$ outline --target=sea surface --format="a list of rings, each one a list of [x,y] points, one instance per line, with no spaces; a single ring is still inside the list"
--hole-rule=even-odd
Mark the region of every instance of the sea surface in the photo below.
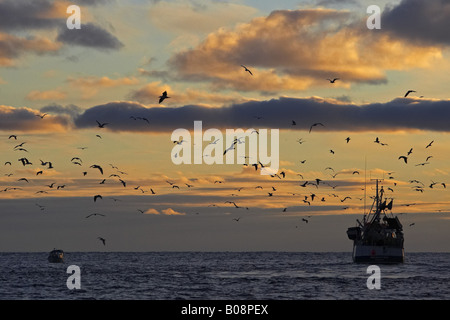
[[[64,263],[47,263],[47,252],[39,253],[0,253],[0,300],[205,300],[385,300],[450,300],[450,253],[408,253],[404,264],[390,265],[380,265],[380,289],[368,289],[367,281],[372,274],[367,272],[368,264],[356,264],[351,261],[351,253],[236,252],[150,252],[146,253],[66,252]],[[75,275],[66,271],[71,264],[79,267],[79,289],[68,289],[67,281]]]

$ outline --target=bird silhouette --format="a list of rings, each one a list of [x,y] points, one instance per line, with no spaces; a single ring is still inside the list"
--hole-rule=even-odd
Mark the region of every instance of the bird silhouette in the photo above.
[[[97,123],[99,128],[104,128],[106,124],[107,125],[110,123],[100,123],[100,122],[96,120]]]
[[[165,99],[170,98],[167,93],[167,91],[164,91],[160,97],[159,98],[159,103],[162,103]]]
[[[311,125],[309,130],[309,134],[311,132],[313,127],[320,125],[321,126],[325,126],[321,123],[315,123]]]
[[[23,147],[23,145],[27,142],[24,142],[20,143],[21,144],[15,146],[14,149],[18,148]]]
[[[251,70],[249,70],[246,66],[242,65],[240,66],[244,68],[246,72],[250,72],[248,73],[253,76],[253,72],[252,74]]]
[[[102,196],[100,195],[95,195],[94,198],[94,202],[96,202],[98,198],[102,199]]]
[[[101,174],[103,174],[103,170],[101,166],[97,165],[93,164],[95,165],[91,165],[90,168],[94,168],[99,170]]]
[[[329,80],[330,83],[335,83],[336,80],[339,80],[339,78],[335,78],[331,79],[326,79]]]
[[[430,163],[428,162],[424,162],[422,163],[417,164],[414,166],[424,166]]]
[[[417,92],[414,90],[408,90],[404,96],[405,98],[411,93]]]
[[[101,237],[96,238],[99,239],[101,242],[102,240],[103,245],[106,245],[106,239],[105,239]]]
[[[104,216],[102,217],[106,216],[103,214],[97,213],[93,213],[88,215],[84,218],[88,218],[92,216]]]
[[[430,142],[426,147],[426,148],[431,147],[434,141],[434,140]]]
[[[26,158],[21,158],[17,160],[20,161],[21,161],[23,165],[24,166],[28,165],[32,165],[31,161],[30,163],[29,160]]]
[[[401,156],[397,159],[403,159],[405,163],[406,165],[407,163],[407,159],[409,158],[405,156]]]

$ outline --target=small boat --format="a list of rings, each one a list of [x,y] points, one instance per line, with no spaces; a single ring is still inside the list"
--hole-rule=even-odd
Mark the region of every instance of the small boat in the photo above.
[[[64,262],[64,254],[63,250],[55,249],[54,249],[49,253],[48,260],[51,263],[60,263]]]
[[[401,224],[397,216],[393,216],[392,213],[385,212],[392,209],[393,199],[388,203],[383,198],[384,189],[381,186],[381,190],[378,189],[378,179],[376,186],[376,195],[371,209],[368,214],[364,214],[363,221],[357,220],[357,226],[351,227],[347,229],[347,235],[349,239],[353,241],[353,261],[357,263],[404,263],[404,236]]]

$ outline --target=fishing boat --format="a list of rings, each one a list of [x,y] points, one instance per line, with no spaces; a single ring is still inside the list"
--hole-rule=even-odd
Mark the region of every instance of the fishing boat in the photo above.
[[[54,249],[49,253],[48,260],[51,263],[60,263],[64,262],[64,254],[63,250],[55,249]]]
[[[347,235],[349,239],[353,241],[353,250],[352,257],[354,262],[359,263],[404,263],[404,238],[402,225],[397,216],[392,215],[393,198],[387,204],[387,199],[383,199],[384,193],[383,187],[378,187],[379,181],[377,178],[376,183],[376,195],[370,210],[364,214],[362,222],[357,219],[357,225],[347,229]]]

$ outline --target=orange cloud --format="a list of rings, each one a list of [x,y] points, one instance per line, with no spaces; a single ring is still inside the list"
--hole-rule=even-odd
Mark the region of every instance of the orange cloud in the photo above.
[[[66,98],[67,94],[63,92],[56,90],[42,91],[34,90],[27,94],[26,99],[34,101],[39,100],[62,100]]]
[[[161,213],[157,210],[152,208],[147,210],[143,213],[146,214],[154,214],[158,215]]]
[[[185,215],[185,213],[178,212],[172,209],[172,208],[169,208],[161,210],[165,215]]]
[[[26,53],[34,53],[39,55],[49,53],[54,53],[60,49],[61,45],[50,40],[46,38],[40,37],[22,38],[12,35],[4,33],[0,33],[0,66],[14,66],[14,60]]]
[[[67,117],[61,116],[47,115],[43,118],[39,117],[40,113],[37,111],[26,107],[16,108],[10,106],[0,105],[0,130],[12,130],[15,132],[21,131],[32,132],[62,132],[71,127],[71,122]]]
[[[272,12],[269,16],[256,18],[248,23],[240,25],[231,31],[223,29],[211,34],[197,47],[176,54],[169,61],[169,65],[178,72],[177,76],[190,81],[210,81],[216,89],[233,89],[243,91],[256,90],[269,93],[284,90],[298,91],[312,87],[329,85],[327,78],[336,76],[342,79],[334,85],[348,87],[353,83],[382,83],[386,81],[385,71],[390,70],[402,70],[419,67],[428,67],[436,59],[441,58],[441,49],[437,47],[413,45],[400,39],[393,39],[388,35],[364,30],[352,20],[349,12],[323,9],[309,9],[305,10],[282,10]],[[245,65],[252,71],[253,77],[242,68],[241,64]]]
[[[134,85],[139,83],[139,79],[132,77],[125,77],[116,79],[112,79],[105,76],[103,77],[90,76],[86,77],[75,78],[69,77],[68,82],[73,86],[82,90],[83,98],[89,98],[95,95],[100,89],[105,88],[112,88],[116,87]]]
[[[172,98],[164,101],[161,105],[169,105],[173,103],[177,105],[186,104],[193,104],[207,106],[222,106],[225,104],[230,104],[240,102],[245,102],[244,98],[237,94],[226,95],[215,93],[206,92],[201,90],[187,89],[176,89],[169,86],[160,84],[160,82],[152,82],[139,89],[134,91],[130,94],[130,98],[141,103],[158,104],[159,96],[165,91],[167,91],[171,97],[171,92],[176,92]]]
[[[152,208],[147,210],[143,213],[148,214],[154,214],[158,215],[162,214],[167,215],[185,215],[185,213],[178,212],[174,210],[171,208],[164,209],[160,212],[157,210]]]

